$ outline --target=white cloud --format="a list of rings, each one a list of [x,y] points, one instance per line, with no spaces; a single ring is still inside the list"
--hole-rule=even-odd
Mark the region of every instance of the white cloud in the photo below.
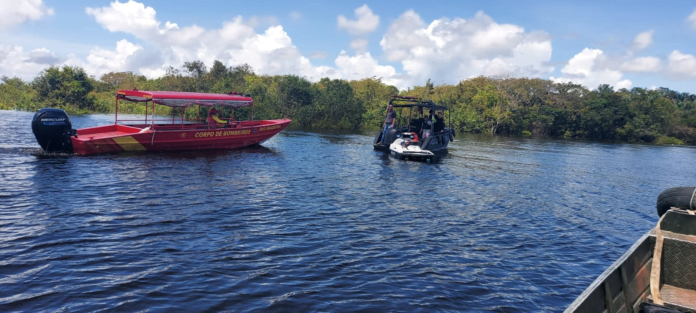
[[[54,12],[52,8],[49,8],[44,5],[42,0],[6,0],[4,1],[0,1],[0,31],[6,30],[12,27],[22,23],[27,20],[38,20],[45,15],[52,15]]]
[[[670,78],[679,80],[682,79],[692,79],[696,78],[696,56],[689,54],[683,54],[677,50],[674,50],[668,57],[668,62],[666,75]]]
[[[309,58],[314,59],[323,59],[328,57],[328,55],[326,52],[322,51],[314,51],[309,54]]]
[[[692,26],[696,28],[696,8],[693,13],[688,17],[688,21]]]
[[[541,77],[550,73],[554,69],[546,64],[551,58],[552,49],[550,36],[542,32],[527,33],[521,26],[509,24],[498,24],[490,17],[482,12],[477,13],[474,17],[468,20],[457,18],[453,19],[441,18],[426,25],[415,11],[409,10],[392,23],[380,43],[388,60],[401,62],[408,78],[400,87],[423,83],[429,78],[438,82],[455,83],[466,78],[481,75],[511,74],[516,76]]]
[[[293,20],[299,20],[303,17],[302,13],[301,13],[297,11],[291,11],[290,14],[290,18]]]
[[[159,54],[148,53],[142,46],[132,43],[125,39],[117,42],[114,51],[100,47],[94,47],[86,58],[86,61],[72,54],[61,64],[72,66],[78,66],[83,68],[90,75],[98,78],[107,73],[112,72],[130,71],[144,75],[148,78],[155,78],[163,76],[167,70],[160,65],[159,58]]]
[[[44,48],[36,49],[30,52],[24,52],[23,48],[19,46],[6,46],[0,45],[0,72],[2,76],[17,77],[27,81],[31,80],[42,70],[48,66],[46,61],[56,57],[52,52]]]
[[[98,77],[106,73],[111,72],[129,70],[140,70],[138,69],[132,69],[127,67],[128,58],[134,55],[138,51],[144,49],[140,46],[132,43],[124,39],[116,43],[116,49],[112,51],[104,49],[98,47],[91,50],[87,58],[87,63],[85,66],[85,70],[89,73]]]
[[[85,10],[86,13],[95,17],[96,21],[109,31],[116,32],[120,31],[133,34],[140,38],[147,39],[161,31],[159,29],[160,22],[156,20],[156,11],[151,7],[147,7],[143,4],[130,0],[126,3],[122,3],[117,0],[111,3],[110,7],[96,8],[87,7]],[[167,22],[164,29],[160,32],[166,32],[166,30],[179,28],[177,25]]]
[[[264,33],[257,34],[253,27],[261,23],[276,24],[275,18],[252,18],[245,21],[240,15],[225,23],[218,29],[208,29],[195,25],[183,27],[169,21],[164,24],[156,19],[156,10],[132,0],[125,3],[117,1],[111,3],[109,7],[86,9],[87,14],[94,16],[95,20],[110,32],[124,32],[157,45],[159,49],[158,68],[152,67],[142,72],[152,74],[161,73],[163,68],[170,66],[178,67],[186,61],[200,60],[207,64],[212,64],[213,60],[219,60],[230,65],[234,65],[246,63],[252,66],[257,73],[271,75],[291,73],[318,79],[331,70],[326,67],[313,67],[308,58],[302,56],[299,50],[292,44],[292,40],[280,25],[269,26]],[[139,53],[134,53],[132,57],[138,57]]]
[[[645,48],[651,44],[652,44],[652,36],[654,32],[653,30],[648,30],[650,31],[643,32],[638,34],[634,39],[632,46],[632,48],[636,50],[640,50]]]
[[[396,70],[391,66],[387,66],[379,65],[377,61],[371,57],[369,51],[352,57],[348,55],[345,51],[341,51],[341,52],[335,61],[342,78],[351,80],[356,79],[362,79],[368,77],[374,77],[381,78],[384,83],[392,85],[400,85],[401,81],[395,78],[396,76]]]
[[[604,57],[602,50],[585,48],[568,61],[568,64],[561,69],[562,77],[557,78],[551,77],[551,80],[558,82],[572,82],[584,85],[589,88],[595,88],[602,84],[608,84],[613,86],[618,89],[625,88],[629,89],[632,85],[632,81],[625,79],[621,79],[623,75],[620,71],[608,69],[596,69],[595,66],[599,59]]]
[[[60,59],[52,52],[44,48],[40,48],[32,51],[28,54],[28,58],[25,62],[40,64],[53,65],[59,63]]]
[[[364,52],[367,48],[368,44],[368,40],[361,38],[355,38],[357,39],[353,39],[350,43],[350,47],[358,51],[359,52]]]
[[[339,28],[344,29],[350,33],[356,35],[369,33],[375,31],[379,24],[379,16],[374,14],[368,6],[365,4],[355,10],[355,14],[356,20],[348,20],[344,15],[339,15],[337,19],[338,25]]]
[[[624,62],[621,66],[621,70],[628,72],[656,72],[660,71],[662,67],[660,59],[656,57],[640,57]]]

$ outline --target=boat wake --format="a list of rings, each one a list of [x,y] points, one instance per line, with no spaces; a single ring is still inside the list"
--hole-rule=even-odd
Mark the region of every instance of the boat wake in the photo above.
[[[0,146],[0,154],[10,154],[33,155],[42,155],[46,154],[40,147],[28,146]]]

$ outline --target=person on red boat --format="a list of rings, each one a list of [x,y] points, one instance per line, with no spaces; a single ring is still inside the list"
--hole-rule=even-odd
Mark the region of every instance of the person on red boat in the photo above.
[[[226,121],[219,119],[218,114],[218,110],[215,108],[213,108],[209,111],[208,116],[208,124],[214,128],[219,126],[219,124],[227,124],[227,121]]]

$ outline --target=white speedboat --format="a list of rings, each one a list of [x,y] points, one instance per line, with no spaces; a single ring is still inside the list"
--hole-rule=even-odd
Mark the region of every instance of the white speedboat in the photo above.
[[[421,143],[415,133],[411,132],[405,132],[390,144],[390,154],[398,159],[403,159],[420,160],[431,161],[435,155],[432,151],[422,149],[420,145]]]

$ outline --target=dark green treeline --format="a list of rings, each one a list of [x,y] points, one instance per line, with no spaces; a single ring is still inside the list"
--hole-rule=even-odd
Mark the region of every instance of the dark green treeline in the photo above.
[[[571,138],[621,140],[633,142],[653,142],[665,144],[696,144],[696,95],[661,88],[654,90],[639,88],[615,90],[607,85],[601,85],[594,91],[573,83],[555,83],[549,80],[534,78],[480,77],[464,80],[457,84],[434,86],[430,81],[402,92],[376,78],[369,78],[353,81],[322,79],[316,83],[294,75],[272,76],[258,75],[247,65],[228,67],[216,60],[210,69],[202,61],[185,62],[181,69],[169,68],[163,78],[149,79],[129,72],[109,73],[97,79],[88,76],[82,68],[69,66],[47,68],[31,82],[25,82],[18,78],[3,77],[0,86],[0,109],[36,110],[43,107],[61,108],[71,113],[113,113],[115,90],[122,89],[159,90],[221,93],[235,91],[252,94],[254,101],[254,119],[292,118],[295,125],[320,129],[375,129],[381,125],[389,95],[400,94],[430,99],[452,109],[451,122],[461,132],[536,135]],[[143,104],[119,102],[119,112],[144,114],[145,109]],[[156,114],[178,116],[182,112],[159,106]],[[249,117],[250,111],[234,112],[237,118]],[[198,113],[190,107],[184,114],[191,116]]]

